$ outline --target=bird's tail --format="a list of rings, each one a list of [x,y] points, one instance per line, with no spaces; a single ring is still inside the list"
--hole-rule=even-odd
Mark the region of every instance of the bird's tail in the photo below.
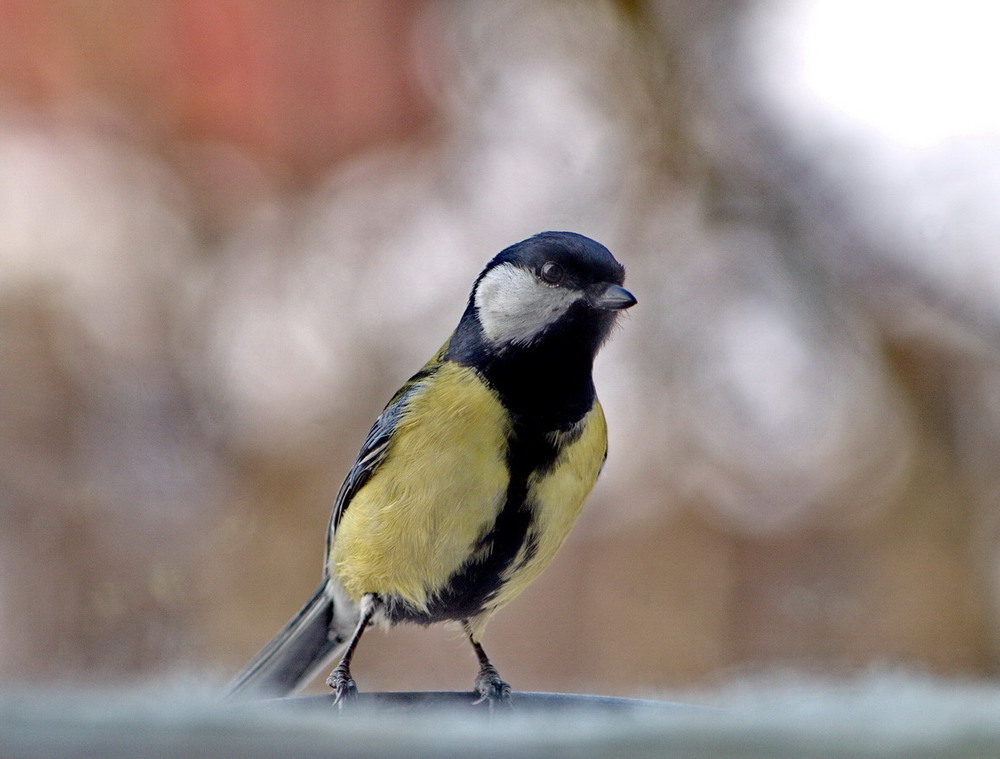
[[[288,695],[307,682],[325,662],[346,644],[352,622],[335,617],[335,610],[347,618],[346,609],[337,610],[325,581],[291,621],[265,646],[232,682],[226,697],[242,699],[275,698]]]

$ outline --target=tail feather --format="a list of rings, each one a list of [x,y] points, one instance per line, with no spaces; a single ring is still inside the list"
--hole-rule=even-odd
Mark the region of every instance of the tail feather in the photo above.
[[[329,596],[325,581],[291,621],[266,645],[231,683],[227,698],[249,699],[282,697],[291,693],[308,681],[323,664],[345,644],[346,637],[335,617],[334,600]]]

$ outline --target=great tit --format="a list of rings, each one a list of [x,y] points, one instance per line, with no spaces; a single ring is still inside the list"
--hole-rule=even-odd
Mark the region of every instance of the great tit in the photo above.
[[[328,530],[323,579],[312,598],[234,680],[229,694],[242,697],[285,696],[310,679],[327,660],[343,650],[342,659],[327,680],[340,704],[358,692],[349,667],[359,639],[370,624],[459,622],[480,661],[474,688],[480,701],[497,702],[509,698],[511,692],[489,660],[480,642],[489,618],[519,594],[548,565],[569,532],[597,478],[607,454],[606,421],[592,381],[592,364],[620,312],[636,304],[636,298],[623,287],[624,269],[604,245],[574,232],[544,232],[504,249],[479,273],[456,331],[432,359],[395,394],[375,422],[336,497]]]

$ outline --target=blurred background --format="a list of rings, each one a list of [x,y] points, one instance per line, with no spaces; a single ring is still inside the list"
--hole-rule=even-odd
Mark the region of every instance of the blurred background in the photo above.
[[[611,458],[576,530],[548,572],[490,625],[484,644],[514,689],[640,695],[671,688],[707,687],[752,673],[790,670],[836,676],[887,666],[976,679],[995,676],[1000,662],[1000,103],[995,96],[997,10],[987,3],[832,0],[529,2],[194,0],[0,0],[0,682],[139,684],[193,672],[225,682],[298,608],[319,581],[328,510],[370,424],[395,389],[433,353],[457,322],[475,274],[499,249],[543,229],[574,229],[606,243],[628,269],[627,284],[640,299],[598,361],[597,382],[611,424]],[[436,626],[366,635],[354,668],[362,689],[468,689],[476,664],[460,633]]]

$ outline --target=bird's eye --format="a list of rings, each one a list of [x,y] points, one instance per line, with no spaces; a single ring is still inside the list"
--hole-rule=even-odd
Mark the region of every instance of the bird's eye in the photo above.
[[[564,273],[563,267],[559,264],[552,261],[544,263],[540,270],[540,276],[542,280],[550,284],[557,284],[563,279]]]

